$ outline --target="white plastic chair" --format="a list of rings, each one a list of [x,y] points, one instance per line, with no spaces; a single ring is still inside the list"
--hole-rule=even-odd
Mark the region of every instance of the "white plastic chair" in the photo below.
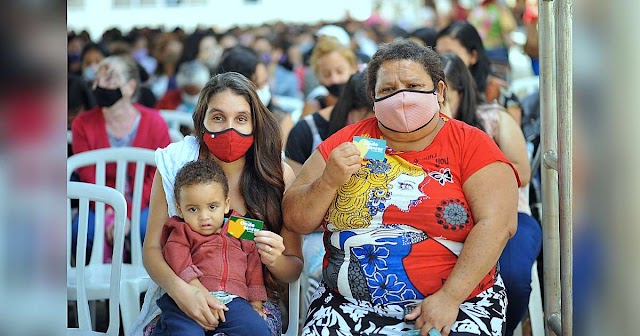
[[[193,122],[192,115],[182,111],[172,110],[160,110],[160,114],[167,124],[169,130],[169,134],[172,142],[177,142],[181,141],[184,137],[180,130],[180,127],[183,126],[193,129],[194,127]]]
[[[119,311],[121,270],[123,263],[123,251],[125,234],[126,210],[127,205],[124,196],[116,190],[108,187],[79,182],[67,182],[67,222],[70,228],[72,219],[70,199],[79,199],[79,228],[76,266],[67,265],[67,300],[77,301],[78,328],[70,328],[66,331],[68,335],[118,335],[119,329]],[[86,255],[89,203],[91,201],[96,201],[96,213],[102,220],[104,216],[104,205],[108,203],[115,211],[114,234],[114,240],[112,264],[106,265],[86,264]],[[92,327],[89,309],[89,301],[97,299],[109,299],[109,325],[106,333],[95,332]],[[71,231],[67,229],[67,255],[69,262],[71,259]],[[100,286],[96,287],[97,282]]]
[[[299,325],[300,321],[300,277],[294,282],[289,284],[289,298],[288,323],[288,327],[287,332],[282,334],[284,336],[298,336]]]
[[[144,173],[147,166],[155,166],[154,151],[149,149],[132,147],[120,147],[94,150],[73,155],[67,159],[67,178],[69,179],[73,171],[81,167],[90,166],[96,166],[96,185],[105,186],[106,164],[111,163],[117,163],[116,190],[124,195],[125,181],[129,164],[135,164],[135,176],[132,188],[133,192],[131,224],[131,264],[124,264],[122,270],[120,306],[122,315],[123,329],[126,335],[140,311],[140,294],[148,289],[150,279],[142,263],[142,248],[140,232],[140,216]],[[96,218],[94,234],[94,240],[90,262],[93,267],[107,267],[103,262],[104,228],[104,212],[100,213],[96,208]],[[87,286],[101,288],[108,279],[104,278],[100,279],[96,277]],[[106,299],[108,293],[102,289],[101,295],[97,295],[94,299]]]
[[[537,262],[534,262],[532,269],[532,290],[528,307],[531,324],[531,328],[532,336],[545,336],[544,316],[542,300],[542,296],[537,268]],[[514,332],[514,336],[523,336],[522,327],[522,321],[516,328]]]

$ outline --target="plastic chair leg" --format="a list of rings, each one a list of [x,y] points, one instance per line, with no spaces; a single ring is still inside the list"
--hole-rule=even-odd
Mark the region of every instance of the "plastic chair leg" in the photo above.
[[[522,321],[516,328],[513,333],[513,336],[523,336],[522,325]]]
[[[532,269],[531,284],[532,290],[530,295],[530,299],[528,307],[532,336],[545,336],[544,315],[542,301],[542,296],[537,269],[537,262],[534,262]],[[522,326],[522,322],[520,322],[514,331],[513,336],[523,336]]]
[[[299,306],[301,294],[300,291],[300,278],[294,282],[289,284],[289,314],[288,312],[289,322],[287,332],[282,335],[284,336],[297,336],[299,331],[299,322],[300,306]]]
[[[530,299],[529,308],[529,313],[531,321],[532,336],[545,336],[544,315],[542,300],[542,296],[538,274],[537,267],[537,261],[532,268],[532,291]]]
[[[140,292],[136,283],[126,282],[121,283],[120,302],[120,307],[122,319],[122,323],[123,329],[125,336],[129,336],[130,327],[134,322],[140,312],[140,300],[139,298]]]

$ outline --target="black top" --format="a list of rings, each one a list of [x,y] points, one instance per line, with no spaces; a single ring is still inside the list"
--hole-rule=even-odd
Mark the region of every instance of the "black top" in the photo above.
[[[289,133],[286,145],[286,156],[295,161],[302,164],[310,157],[313,151],[312,149],[313,143],[313,135],[309,126],[305,120],[300,119]],[[328,134],[329,122],[322,117],[317,111],[312,116],[319,134],[322,140],[326,139]]]

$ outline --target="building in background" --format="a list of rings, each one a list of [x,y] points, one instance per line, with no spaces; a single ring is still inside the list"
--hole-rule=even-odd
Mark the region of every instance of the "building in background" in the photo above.
[[[371,13],[373,0],[333,0],[311,1],[282,0],[124,0],[69,0],[67,7],[67,28],[76,31],[87,30],[93,39],[98,39],[104,31],[114,27],[124,31],[137,27],[159,27],[169,30],[179,27],[189,32],[198,26],[226,29],[236,25],[257,25],[267,22],[281,21],[287,23],[316,23],[320,21],[338,21],[344,19],[347,12],[355,20],[365,20]]]

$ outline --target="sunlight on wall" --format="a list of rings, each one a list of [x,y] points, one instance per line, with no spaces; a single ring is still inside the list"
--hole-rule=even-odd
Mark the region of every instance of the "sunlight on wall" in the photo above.
[[[135,4],[130,6],[114,6],[113,0],[76,0],[67,9],[67,24],[69,29],[78,30],[87,29],[93,37],[98,37],[106,30],[112,27],[128,30],[137,26],[163,27],[169,29],[180,27],[188,31],[198,26],[211,26],[225,29],[235,25],[256,25],[265,22],[274,22],[280,20],[286,23],[315,23],[322,20],[329,21],[343,20],[347,11],[355,20],[364,20],[371,14],[372,0],[329,0],[317,1],[267,0],[250,1],[246,0],[227,0],[223,1],[205,0],[206,4],[186,4],[178,6],[167,5],[166,1],[152,1],[149,5],[147,0],[133,0],[124,2]]]

